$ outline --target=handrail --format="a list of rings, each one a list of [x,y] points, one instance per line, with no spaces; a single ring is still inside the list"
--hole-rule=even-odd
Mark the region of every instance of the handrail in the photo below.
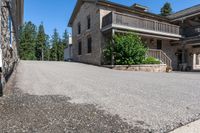
[[[153,49],[148,49],[147,56],[153,57],[160,60],[164,65],[165,63],[168,67],[172,67],[172,61],[169,56],[165,55],[167,54],[161,50]]]

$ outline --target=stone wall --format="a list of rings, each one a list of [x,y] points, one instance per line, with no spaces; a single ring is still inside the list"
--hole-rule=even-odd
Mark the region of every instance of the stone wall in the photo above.
[[[151,65],[115,65],[114,67],[110,66],[104,66],[106,67],[113,68],[111,69],[118,70],[132,71],[136,71],[151,72],[166,72],[167,70],[167,66],[164,64],[155,64]]]
[[[101,34],[100,30],[99,11],[97,7],[94,3],[85,2],[80,9],[73,23],[72,27],[73,45],[73,60],[75,61],[93,64],[97,65],[101,65],[101,40],[100,36]],[[92,38],[92,52],[90,53],[87,52],[87,38],[90,37]],[[80,40],[82,43],[82,54],[80,55],[78,55],[78,44]],[[87,17],[90,16],[91,20],[91,28],[89,29],[87,29]],[[81,33],[79,36],[78,31],[78,23],[82,24],[81,25]]]
[[[18,37],[19,33],[18,30],[21,19],[22,20],[21,16],[19,16],[16,14],[20,12],[17,10],[23,10],[18,8],[17,2],[19,4],[24,0],[21,0],[19,3],[19,0],[12,0],[9,4],[5,2],[8,0],[1,0],[0,9],[1,9],[0,22],[1,20],[0,27],[0,31],[1,35],[0,38],[0,42],[1,50],[0,48],[1,57],[0,62],[2,63],[1,70],[1,80],[2,88],[4,88],[6,82],[9,78],[19,59],[18,58],[17,48],[18,44]]]

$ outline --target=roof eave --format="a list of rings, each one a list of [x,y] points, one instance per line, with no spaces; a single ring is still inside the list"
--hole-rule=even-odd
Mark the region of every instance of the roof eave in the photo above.
[[[98,0],[98,3],[96,4],[103,4],[101,3],[108,4],[112,5],[118,8],[123,8],[121,9],[128,10],[130,12],[134,12],[138,14],[142,14],[143,15],[148,16],[151,17],[149,16],[165,21],[170,22],[170,19],[166,17],[165,17],[155,14],[148,12],[142,12],[138,10],[134,9],[133,9],[130,7],[120,4],[108,1],[100,0]]]
[[[72,27],[72,25],[74,18],[75,17],[77,13],[79,8],[81,5],[83,1],[81,0],[77,0],[76,6],[75,7],[73,11],[69,21],[68,24],[69,27]]]

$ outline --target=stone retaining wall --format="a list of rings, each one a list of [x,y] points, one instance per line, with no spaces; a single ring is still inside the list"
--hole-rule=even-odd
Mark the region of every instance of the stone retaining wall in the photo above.
[[[150,65],[116,65],[113,67],[110,65],[104,66],[110,68],[111,68],[115,70],[120,70],[133,71],[137,71],[152,72],[166,72],[167,70],[167,65],[163,64],[154,64]]]

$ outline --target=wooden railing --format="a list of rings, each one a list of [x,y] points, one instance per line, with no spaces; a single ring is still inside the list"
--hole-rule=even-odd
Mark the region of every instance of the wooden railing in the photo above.
[[[164,64],[165,64],[169,67],[172,67],[172,60],[165,54],[167,53],[165,53],[161,50],[153,49],[149,49],[147,53],[147,56],[152,57],[153,57],[159,60]]]
[[[145,18],[144,18],[137,16],[127,14],[116,12],[112,12],[107,15],[103,17],[102,24],[102,28],[103,28],[111,24],[115,24],[123,26],[126,26],[136,28],[147,30],[150,30],[160,32],[168,33],[178,35],[180,35],[179,26],[164,22],[161,22],[156,20]]]

